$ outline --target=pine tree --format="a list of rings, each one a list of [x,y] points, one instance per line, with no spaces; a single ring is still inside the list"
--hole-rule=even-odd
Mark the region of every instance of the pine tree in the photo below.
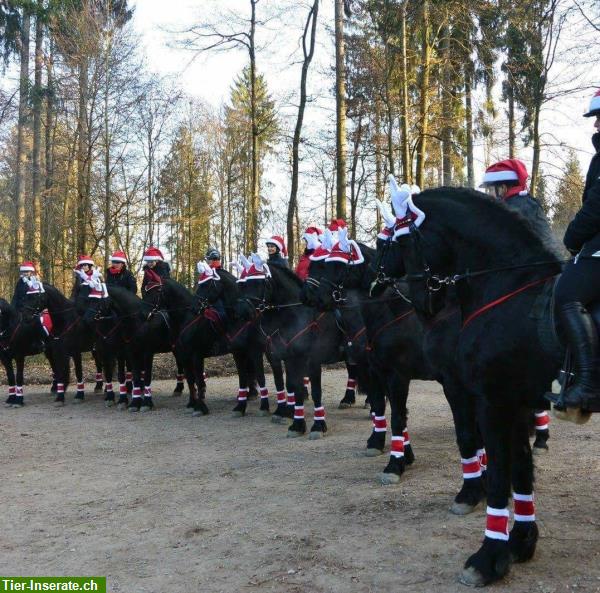
[[[556,200],[553,205],[554,214],[553,219],[553,226],[556,230],[561,231],[569,224],[581,206],[582,195],[584,186],[584,179],[581,172],[579,162],[574,151],[570,151],[563,175],[558,185]]]

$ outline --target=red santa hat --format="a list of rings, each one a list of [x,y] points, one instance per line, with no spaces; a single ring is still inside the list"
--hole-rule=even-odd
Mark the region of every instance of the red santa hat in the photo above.
[[[279,236],[273,236],[265,242],[267,245],[272,244],[278,247],[283,257],[287,257],[287,249],[283,237]]]
[[[313,253],[308,257],[312,261],[318,261],[326,259],[330,255],[333,245],[334,241],[332,233],[329,228],[325,230],[322,236],[320,245],[316,247]]]
[[[147,262],[152,261],[164,261],[164,257],[161,251],[157,247],[150,246],[145,250],[143,257],[143,261]]]
[[[591,100],[590,103],[588,112],[584,114],[584,117],[589,117],[596,116],[600,115],[600,89],[597,90]]]
[[[513,186],[511,186],[503,198],[508,198],[522,192],[526,192],[526,185],[529,175],[525,164],[520,159],[507,159],[493,164],[486,169],[483,181],[480,187],[487,187],[498,183],[513,182]]]
[[[83,265],[88,265],[93,266],[94,262],[92,258],[88,255],[79,255],[76,267],[78,268]]]
[[[35,264],[33,262],[29,261],[24,261],[20,266],[19,270],[21,273],[28,272],[36,272]]]
[[[115,262],[127,264],[127,259],[126,254],[122,251],[116,251],[112,253],[111,258],[110,257],[111,262]]]
[[[339,262],[351,265],[357,265],[364,262],[364,257],[356,241],[348,239],[346,228],[343,228],[338,231],[339,236],[339,240],[333,247],[330,254],[325,260],[327,263],[334,262]]]
[[[314,226],[310,226],[305,229],[305,230],[301,238],[304,239],[308,241],[310,239],[306,238],[310,235],[312,237],[318,237],[323,234],[323,230],[319,228]]]
[[[336,218],[338,219],[332,219],[329,225],[329,230],[333,232],[338,231],[343,228],[346,228],[347,226],[346,222],[342,219],[340,218]]]

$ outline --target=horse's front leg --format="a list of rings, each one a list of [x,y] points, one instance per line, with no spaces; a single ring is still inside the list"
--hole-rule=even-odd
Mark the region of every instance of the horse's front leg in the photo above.
[[[8,390],[8,396],[5,403],[6,407],[11,408],[13,407],[18,408],[23,407],[24,403],[23,394],[19,403],[16,397],[16,389],[15,376],[12,359],[7,356],[2,356],[1,359],[7,376]]]
[[[198,354],[195,354],[192,360],[192,370],[195,382],[195,387],[194,392],[190,391],[190,402],[192,405],[193,409],[192,416],[206,415],[210,413],[210,411],[206,403],[206,387],[204,365],[204,357]]]
[[[132,353],[132,379],[133,381],[132,396],[127,409],[131,413],[139,412],[142,404],[142,392],[144,385],[144,383],[142,375],[144,367],[144,352],[137,352]]]
[[[173,353],[175,358],[177,369],[176,381],[176,385],[173,391],[173,396],[179,396],[183,393],[185,385],[184,381],[186,377],[184,360],[180,353],[178,353],[174,348]]]
[[[115,362],[115,358],[113,354],[108,351],[108,348],[103,348],[103,364],[105,379],[105,405],[108,407],[113,407],[115,400],[115,395],[113,385],[113,378]]]
[[[76,394],[74,398],[74,403],[81,403],[84,401],[85,391],[85,384],[83,379],[83,375],[82,356],[81,352],[76,352],[73,356],[76,377],[77,383],[77,387]]]
[[[502,578],[509,572],[511,560],[508,526],[509,520],[508,499],[510,494],[511,476],[511,438],[517,410],[510,405],[491,406],[486,401],[482,416],[482,430],[488,458],[487,477],[488,501],[485,535],[483,543],[478,551],[469,557],[459,578],[462,583],[471,586],[483,586]]]
[[[347,375],[347,383],[345,393],[338,407],[341,409],[346,409],[352,407],[356,402],[357,371],[357,364],[351,364],[346,361]]]
[[[233,353],[238,373],[238,378],[239,386],[236,404],[232,412],[232,417],[240,417],[245,416],[246,412],[250,378],[253,374],[253,363],[251,357],[238,351]]]
[[[270,416],[269,397],[269,393],[266,384],[266,379],[265,375],[263,354],[261,352],[256,358],[255,371],[255,375],[259,390],[260,402],[258,413],[259,416]]]
[[[19,355],[15,357],[16,365],[16,377],[15,400],[15,405],[12,407],[22,407],[24,404],[24,391],[23,387],[24,383],[24,373],[25,355]]]
[[[286,361],[286,382],[288,386],[288,408],[290,405],[289,395],[294,395],[293,406],[293,421],[288,430],[287,437],[292,438],[303,436],[306,432],[306,424],[304,412],[304,392],[303,387],[307,366],[305,358],[301,356],[296,356]]]
[[[103,392],[103,383],[104,379],[102,363],[102,358],[95,349],[92,349],[92,356],[94,360],[96,369],[95,374],[95,379],[94,394],[99,394]]]
[[[281,422],[285,416],[286,404],[287,403],[283,365],[281,359],[273,357],[272,355],[267,355],[271,367],[273,372],[273,378],[276,390],[276,409],[272,416],[272,421],[277,422]]]
[[[65,401],[65,392],[69,379],[69,370],[70,358],[66,351],[65,343],[61,340],[55,340],[52,352],[52,358],[54,362],[54,370],[56,382],[56,389],[55,406],[59,407],[64,405]]]
[[[153,354],[150,352],[146,354],[145,361],[144,386],[144,394],[142,404],[140,408],[141,413],[151,411],[154,407],[152,396],[152,389],[151,384],[152,380]]]
[[[117,404],[117,409],[123,409],[127,407],[128,403],[127,374],[132,374],[126,372],[126,358],[121,352],[117,357],[117,373],[119,384],[119,400]]]
[[[309,439],[313,440],[321,438],[326,434],[328,429],[325,418],[325,409],[322,402],[322,386],[321,382],[322,370],[320,364],[311,361],[309,364],[309,373],[312,399],[314,404],[314,421],[309,434]]]

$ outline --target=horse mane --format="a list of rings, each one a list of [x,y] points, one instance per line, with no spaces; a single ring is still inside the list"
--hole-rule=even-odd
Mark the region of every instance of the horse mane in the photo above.
[[[143,309],[143,301],[137,295],[122,287],[109,285],[107,287],[109,295],[111,298],[118,313],[122,315],[128,315],[137,313]]]
[[[53,304],[59,306],[66,308],[73,305],[73,301],[69,299],[58,289],[54,286],[50,284],[44,282],[43,284],[44,290],[47,296],[47,300],[49,305]]]
[[[502,201],[492,198],[486,194],[469,188],[449,187],[441,187],[422,191],[413,197],[414,203],[427,214],[431,204],[444,209],[444,220],[458,229],[474,243],[493,251],[501,257],[508,256],[509,260],[517,257],[522,260],[533,258],[558,261],[553,249],[535,231],[529,222],[519,213],[510,208]],[[427,217],[423,224],[427,226]],[[471,215],[476,211],[478,215]]]
[[[174,279],[169,278],[164,280],[163,281],[164,285],[180,300],[188,304],[192,302],[193,296],[188,289]]]
[[[6,300],[2,298],[0,298],[0,310],[3,314],[7,313],[12,316],[16,314],[17,312],[15,308],[11,305],[11,303]]]
[[[273,265],[268,267],[274,277],[280,276],[279,280],[282,281],[286,280],[292,283],[296,287],[301,288],[303,285],[303,281],[297,276],[295,272],[288,268],[281,266]]]

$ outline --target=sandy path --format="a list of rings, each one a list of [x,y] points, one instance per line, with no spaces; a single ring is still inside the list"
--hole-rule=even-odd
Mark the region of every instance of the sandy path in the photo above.
[[[101,396],[90,395],[84,405],[54,409],[47,394],[26,394],[28,405],[23,410],[1,409],[2,465],[0,531],[0,575],[107,575],[110,592],[138,593],[243,592],[441,592],[468,591],[455,580],[465,558],[479,546],[485,521],[482,510],[463,519],[447,512],[461,479],[449,410],[436,384],[415,381],[411,391],[409,428],[417,461],[397,486],[380,486],[375,479],[387,458],[364,458],[363,450],[370,428],[365,409],[335,410],[346,381],[342,371],[328,371],[323,382],[330,434],[321,441],[285,438],[286,428],[254,415],[239,420],[230,417],[236,378],[209,379],[210,416],[195,419],[183,413],[185,399],[170,397],[173,381],[154,384],[158,409],[151,414],[135,415],[104,408]],[[600,417],[580,428],[555,421],[551,426],[550,454],[538,460],[537,509],[541,538],[535,560],[513,568],[511,576],[492,591],[549,593],[571,591],[600,591]]]

